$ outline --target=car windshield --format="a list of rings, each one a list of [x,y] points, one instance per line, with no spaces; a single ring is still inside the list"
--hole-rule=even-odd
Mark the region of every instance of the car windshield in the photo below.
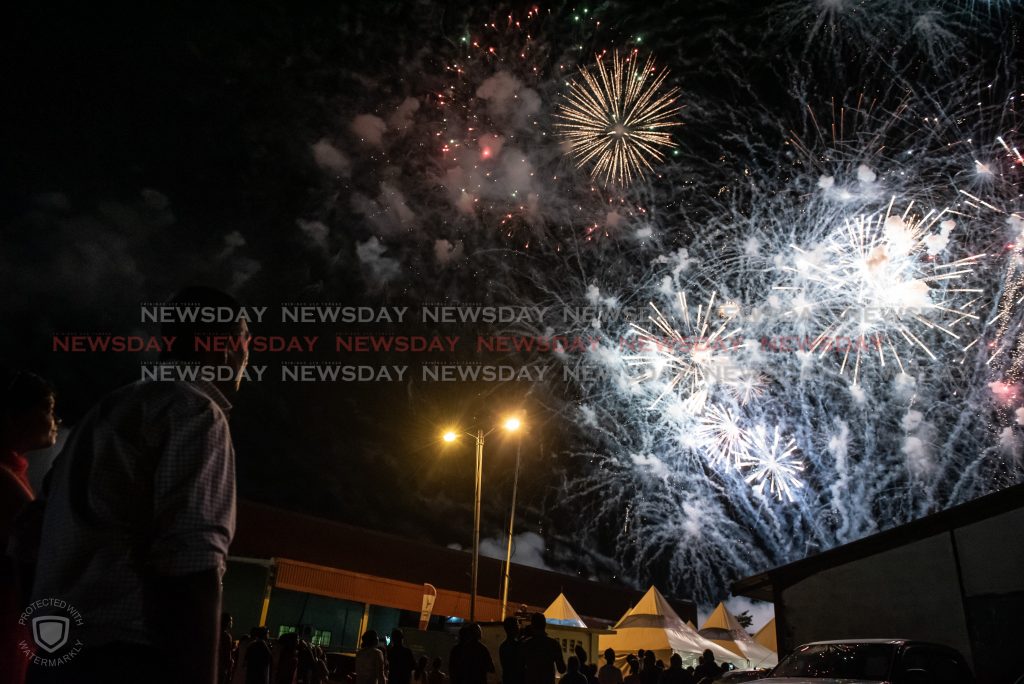
[[[888,676],[896,649],[895,645],[878,643],[863,643],[861,644],[824,644],[803,646],[783,660],[772,673],[772,677],[848,678],[875,681],[885,680]]]

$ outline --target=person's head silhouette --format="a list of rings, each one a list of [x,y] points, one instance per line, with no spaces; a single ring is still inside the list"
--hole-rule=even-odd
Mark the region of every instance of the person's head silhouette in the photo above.
[[[546,619],[543,613],[536,612],[531,615],[531,625],[534,635],[545,633],[546,629]]]
[[[512,640],[518,638],[519,634],[519,628],[517,619],[512,616],[507,616],[503,622],[503,628],[508,639]]]
[[[228,294],[210,287],[196,286],[182,289],[165,304],[181,312],[200,311],[196,316],[180,314],[178,318],[161,324],[161,336],[176,338],[172,347],[161,352],[161,360],[167,362],[178,362],[230,369],[231,380],[217,382],[218,389],[227,394],[238,390],[249,359],[250,330],[241,305]],[[213,348],[209,343],[215,340],[224,343]],[[204,320],[203,315],[208,313],[212,321]]]
[[[0,449],[7,449],[19,454],[49,447],[56,443],[59,420],[54,416],[55,394],[53,387],[41,377],[27,371],[17,371],[0,367]]]

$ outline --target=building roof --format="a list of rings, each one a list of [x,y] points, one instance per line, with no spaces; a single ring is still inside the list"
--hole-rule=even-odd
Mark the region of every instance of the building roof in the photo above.
[[[418,584],[430,583],[438,588],[469,593],[471,553],[422,542],[243,500],[238,503],[236,534],[231,549],[232,556],[256,558],[286,558],[323,566]],[[613,622],[642,598],[643,592],[624,586],[593,582],[581,578],[513,563],[510,572],[509,603],[544,607],[562,592],[585,619],[594,618],[599,622]],[[478,591],[480,596],[500,597],[503,575],[503,561],[480,556]],[[696,608],[692,601],[674,599],[669,601],[675,610],[689,619],[696,619]]]
[[[1024,505],[1024,484],[1019,484],[960,505],[808,557],[734,582],[731,588],[732,594],[771,602],[775,600],[775,590],[786,588],[818,572],[893,549],[1020,508]]]

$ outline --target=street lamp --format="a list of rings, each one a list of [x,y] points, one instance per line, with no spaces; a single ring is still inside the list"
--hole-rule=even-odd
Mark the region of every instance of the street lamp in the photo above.
[[[512,497],[509,524],[507,550],[504,572],[500,619],[504,621],[507,611],[511,556],[512,552],[513,534],[517,491],[520,466],[521,447],[521,443],[517,448]]]
[[[464,433],[475,439],[475,483],[474,506],[473,543],[471,581],[470,610],[470,621],[475,623],[475,609],[478,581],[481,498],[482,490],[482,471],[484,438],[499,428],[495,427],[486,432],[478,428],[475,433]],[[521,422],[517,417],[507,418],[502,426],[507,431],[512,432],[518,430],[521,426]],[[455,430],[449,430],[444,433],[442,437],[444,441],[450,443],[455,441],[459,435]]]

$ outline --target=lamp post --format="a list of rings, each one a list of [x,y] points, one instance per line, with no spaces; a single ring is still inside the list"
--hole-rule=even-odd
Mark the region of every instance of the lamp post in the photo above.
[[[511,555],[512,551],[514,522],[518,481],[520,466],[521,444],[517,449],[509,524],[507,550],[503,583],[503,587],[501,607],[501,620],[504,621],[507,610]]]
[[[473,433],[464,433],[475,439],[475,473],[473,542],[470,605],[470,621],[475,623],[475,609],[477,593],[479,560],[480,526],[482,490],[482,476],[483,450],[485,437],[498,428],[494,427],[486,432],[479,428]],[[503,425],[504,429],[510,432],[518,430],[521,425],[520,419],[512,417],[506,420]],[[457,432],[450,430],[442,435],[445,442],[453,442],[459,437]]]

